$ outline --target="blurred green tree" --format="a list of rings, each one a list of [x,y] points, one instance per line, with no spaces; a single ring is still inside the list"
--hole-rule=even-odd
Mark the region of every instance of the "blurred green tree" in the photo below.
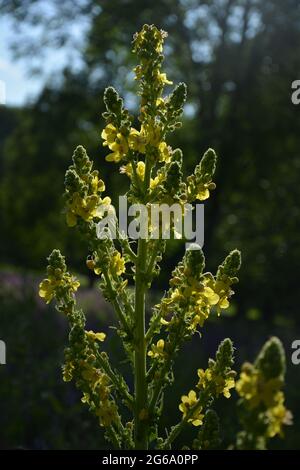
[[[63,226],[63,216],[58,224],[52,216],[60,206],[61,176],[69,161],[74,146],[83,143],[91,155],[96,155],[112,188],[120,184],[117,177],[109,181],[108,169],[101,158],[99,121],[102,105],[99,98],[108,82],[125,91],[127,104],[133,111],[136,105],[129,84],[131,57],[124,48],[136,30],[144,23],[154,23],[170,32],[170,45],[167,51],[169,67],[178,81],[184,76],[189,85],[189,101],[186,106],[184,132],[178,132],[175,139],[185,152],[189,171],[207,146],[215,146],[220,156],[215,199],[208,205],[205,248],[215,262],[235,245],[243,249],[247,271],[242,271],[238,302],[242,311],[273,318],[281,324],[296,316],[296,283],[300,253],[300,242],[298,237],[300,188],[298,184],[300,136],[300,114],[291,101],[291,84],[300,68],[300,9],[298,0],[156,0],[155,5],[149,0],[113,0],[106,2],[83,0],[78,2],[50,0],[47,4],[41,0],[12,1],[1,0],[0,5],[16,29],[13,49],[16,56],[25,57],[29,67],[43,69],[47,48],[64,48],[77,56],[69,61],[59,80],[55,77],[34,104],[21,112],[16,129],[5,142],[2,160],[1,192],[4,197],[4,228],[1,235],[6,248],[6,258],[17,264],[38,267],[54,242],[67,253],[71,251],[80,255],[77,242]],[[173,266],[177,251],[175,246],[168,263]],[[40,185],[50,188],[46,200]]]

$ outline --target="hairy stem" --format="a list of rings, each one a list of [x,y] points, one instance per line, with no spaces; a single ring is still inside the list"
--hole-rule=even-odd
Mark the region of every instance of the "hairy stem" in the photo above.
[[[135,439],[135,448],[147,450],[148,446],[146,421],[147,415],[147,391],[146,368],[146,353],[145,330],[145,291],[146,287],[144,278],[147,253],[147,241],[141,238],[138,243],[138,259],[136,265],[135,294],[135,358],[134,362],[135,376],[135,413],[134,417]]]
[[[107,288],[110,294],[110,300],[115,310],[117,316],[121,324],[128,335],[130,335],[131,334],[130,329],[127,323],[126,317],[125,317],[122,309],[117,299],[117,294],[112,284],[112,282],[109,274],[108,271],[103,271],[103,273],[106,283]]]

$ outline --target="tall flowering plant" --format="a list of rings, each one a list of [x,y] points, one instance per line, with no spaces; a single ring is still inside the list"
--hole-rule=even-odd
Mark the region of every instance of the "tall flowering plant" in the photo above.
[[[113,306],[118,322],[117,333],[124,347],[124,352],[132,368],[134,386],[131,390],[120,372],[112,367],[107,353],[102,350],[102,342],[106,340],[105,333],[86,330],[85,314],[77,307],[75,295],[80,283],[68,272],[64,257],[55,249],[48,258],[47,278],[41,282],[39,294],[48,303],[55,299],[59,311],[67,317],[70,326],[69,343],[65,351],[64,381],[73,381],[82,393],[82,401],[98,419],[108,439],[116,449],[170,449],[178,436],[187,425],[200,429],[192,445],[195,448],[209,448],[218,442],[218,419],[212,408],[213,401],[221,397],[229,398],[235,385],[235,373],[233,369],[233,346],[230,339],[225,339],[218,348],[215,359],[210,359],[206,369],[199,368],[194,390],[185,391],[178,406],[182,419],[166,433],[161,431],[159,426],[165,390],[174,380],[173,367],[175,358],[185,342],[200,330],[214,309],[218,315],[228,307],[241,262],[240,251],[233,250],[220,265],[215,275],[205,271],[205,259],[200,246],[191,246],[172,273],[169,289],[152,311],[150,321],[146,324],[145,311],[146,295],[154,278],[158,275],[166,243],[163,237],[152,238],[153,227],[150,220],[144,232],[134,244],[120,231],[115,213],[112,218],[116,223],[116,237],[104,236],[99,227],[112,209],[110,198],[105,195],[105,184],[90,160],[84,148],[80,146],[75,149],[72,164],[65,175],[65,191],[66,223],[80,231],[87,243],[89,254],[85,263],[100,279],[100,288],[104,296]],[[206,152],[192,174],[184,181],[182,169],[182,150],[171,148],[167,141],[168,135],[181,126],[180,117],[186,97],[185,83],[178,84],[169,95],[164,95],[164,87],[173,84],[162,70],[163,48],[166,33],[146,24],[133,38],[133,50],[140,63],[134,68],[135,78],[139,84],[140,108],[137,125],[114,88],[108,87],[104,94],[106,124],[101,134],[104,147],[108,150],[106,160],[118,165],[120,170],[129,180],[129,188],[126,195],[131,204],[142,204],[148,212],[154,204],[179,204],[184,215],[184,204],[208,199],[215,186],[213,179],[217,157],[212,148]],[[128,281],[133,272],[134,294],[128,285]],[[241,376],[239,383],[240,394],[243,389]]]

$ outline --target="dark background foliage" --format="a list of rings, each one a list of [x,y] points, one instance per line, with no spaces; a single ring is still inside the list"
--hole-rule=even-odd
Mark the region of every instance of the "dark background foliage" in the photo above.
[[[172,136],[172,145],[183,148],[187,175],[209,146],[214,147],[219,155],[216,179],[217,189],[205,207],[205,251],[208,269],[214,269],[230,249],[237,247],[243,252],[243,265],[233,307],[227,315],[204,326],[202,338],[188,344],[185,354],[191,357],[190,368],[182,368],[187,358],[179,360],[176,384],[166,400],[168,424],[174,424],[180,415],[177,409],[179,397],[193,382],[195,368],[202,366],[224,336],[232,336],[236,345],[237,364],[252,359],[264,341],[273,333],[282,339],[288,357],[287,403],[294,413],[294,427],[287,431],[286,441],[275,440],[274,447],[299,448],[300,430],[298,416],[300,409],[297,397],[299,370],[290,362],[291,342],[299,336],[298,289],[300,254],[299,226],[300,111],[291,101],[291,85],[300,71],[300,2],[296,0],[114,0],[108,1],[0,0],[1,13],[10,20],[14,33],[10,46],[16,60],[23,58],[30,73],[43,73],[47,49],[71,51],[69,62],[57,73],[50,74],[41,93],[21,108],[0,106],[1,294],[0,335],[8,344],[8,365],[1,366],[0,404],[0,443],[4,447],[55,448],[91,448],[105,445],[96,424],[82,407],[72,385],[63,385],[59,370],[66,338],[66,326],[53,309],[43,309],[37,301],[35,290],[47,256],[54,246],[66,253],[70,267],[86,276],[84,245],[74,231],[65,227],[62,198],[64,173],[69,164],[73,148],[80,143],[84,145],[100,170],[114,199],[120,190],[126,192],[125,181],[105,160],[100,137],[103,107],[102,96],[105,87],[111,83],[118,88],[132,112],[136,112],[137,104],[131,70],[134,64],[130,46],[133,33],[145,23],[153,23],[168,31],[166,68],[173,82],[185,81],[188,86],[188,100],[185,110],[183,127]],[[104,330],[111,321],[111,313],[102,301],[94,299],[94,290],[86,286],[82,297],[91,321]],[[163,263],[162,275],[156,285],[155,297],[166,287],[169,274],[182,252],[181,243],[173,243]],[[224,426],[224,446],[231,443],[235,432],[232,406],[224,400],[219,407]],[[119,350],[112,337],[114,360],[118,360]]]

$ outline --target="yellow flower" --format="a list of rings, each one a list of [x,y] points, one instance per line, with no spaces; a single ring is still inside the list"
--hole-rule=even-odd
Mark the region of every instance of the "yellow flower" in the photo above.
[[[160,99],[159,97],[156,101],[156,105],[158,108],[162,108],[165,104],[165,100],[164,99],[160,97]]]
[[[164,181],[164,175],[161,173],[154,178],[155,179],[151,178],[150,183],[150,189],[154,189],[160,184]]]
[[[78,216],[82,218],[83,220],[88,221],[92,220],[96,215],[98,206],[101,200],[99,196],[95,194],[82,198],[78,193],[74,193],[72,199],[69,204],[67,210],[66,219],[68,226],[72,227],[76,225]]]
[[[218,314],[219,314],[221,309],[227,309],[229,306],[228,296],[229,296],[233,293],[230,288],[229,284],[219,280],[215,282],[214,287],[215,292],[218,294],[220,299],[217,305]]]
[[[97,383],[101,376],[101,374],[100,370],[94,367],[87,363],[88,364],[85,364],[83,369],[81,373],[82,378],[90,383],[90,384],[93,389],[96,383]]]
[[[164,351],[165,343],[163,339],[160,339],[155,346],[155,344],[152,344],[151,349],[152,350],[148,351],[148,356],[152,357],[153,358],[163,357],[164,355]]]
[[[125,261],[124,259],[119,252],[116,252],[113,256],[111,262],[111,270],[118,276],[119,276],[125,272]]]
[[[193,315],[190,321],[189,330],[192,331],[196,331],[198,324],[201,328],[204,325],[205,319],[206,321],[209,315],[209,311],[206,309],[205,311],[202,307],[196,310],[196,312],[199,312]]]
[[[145,153],[146,149],[145,150],[146,144],[146,140],[144,134],[143,134],[132,127],[128,138],[129,146],[132,150],[137,151],[141,153]]]
[[[86,331],[87,336],[91,339],[95,341],[97,340],[98,341],[103,342],[105,340],[106,336],[106,334],[102,332],[100,332],[96,333],[91,330],[90,331]]]
[[[191,390],[188,395],[183,395],[181,398],[181,404],[179,405],[179,409],[183,414],[183,418],[185,418],[190,411],[190,409],[194,407],[198,402],[198,401],[195,390]],[[195,426],[199,426],[203,424],[203,420],[204,414],[201,414],[202,409],[200,406],[192,415],[188,420],[188,422],[190,422]]]
[[[165,143],[167,142],[161,142],[158,147],[159,151],[159,161],[162,162],[169,162],[171,158],[171,148]]]
[[[105,184],[103,180],[99,179],[98,175],[93,175],[90,183],[91,189],[94,194],[104,192],[105,190]]]
[[[106,160],[109,161],[119,162],[127,153],[129,149],[128,145],[127,140],[121,133],[117,133],[115,140],[113,143],[109,144],[109,148],[113,151],[112,152],[106,156]]]
[[[86,260],[86,264],[88,268],[89,269],[93,271],[94,271],[95,274],[100,275],[101,273],[102,272],[100,267],[98,266],[93,258],[89,258]]]
[[[145,172],[145,163],[140,161],[141,162],[137,162],[136,167],[136,173],[138,176],[142,181],[144,180]],[[132,166],[132,164],[131,163],[127,163],[127,165],[121,166],[120,171],[120,173],[124,173],[131,178],[133,173]]]
[[[114,124],[108,124],[102,132],[100,136],[104,139],[103,146],[109,146],[109,148],[111,148],[110,146],[113,144],[116,139],[118,131],[117,130],[115,126],[112,125]]]
[[[197,385],[197,388],[206,388],[208,384],[212,379],[212,372],[209,368],[205,370],[203,369],[198,369],[197,373],[199,378],[199,381]]]
[[[88,393],[84,392],[82,397],[81,400],[82,403],[87,403],[87,405],[90,401],[90,395]]]
[[[225,378],[225,383],[222,392],[225,398],[230,398],[231,396],[231,392],[230,394],[229,390],[235,387],[235,380],[232,378],[227,378],[226,380]]]
[[[198,372],[199,381],[197,385],[197,389],[205,389],[210,383],[215,389],[216,395],[223,394],[225,398],[230,398],[231,395],[229,390],[235,387],[235,382],[233,377],[227,377],[225,378],[215,372],[209,368],[205,369],[207,370],[202,369],[198,369],[197,374]]]
[[[158,71],[157,75],[157,79],[161,84],[172,85],[173,83],[172,81],[168,80],[167,75],[166,77],[166,73],[163,73]]]
[[[210,195],[210,192],[208,188],[208,185],[204,183],[203,183],[199,185],[197,189],[196,199],[200,200],[201,201],[208,199]]]
[[[120,162],[123,156],[122,154],[116,151],[109,154],[105,157],[106,161],[110,162],[114,162],[116,163]]]
[[[284,396],[283,392],[278,392],[275,397],[276,405],[268,409],[267,413],[267,417],[269,422],[267,432],[268,436],[272,438],[273,437],[278,434],[281,436],[283,435],[282,429],[283,425],[292,425],[292,415],[290,411],[285,407],[284,402]]]
[[[118,131],[116,127],[109,123],[102,132],[101,136],[104,140],[103,146],[108,146],[112,152],[106,156],[106,160],[109,161],[119,162],[125,154],[126,155],[129,149],[128,143],[126,138]]]
[[[108,209],[111,203],[109,196],[102,199],[98,195],[94,194],[87,196],[83,198],[78,193],[74,193],[71,200],[68,205],[67,210],[66,217],[67,225],[71,227],[76,225],[79,217],[87,222],[91,221],[95,217],[103,217],[104,214]]]
[[[241,373],[236,385],[236,389],[240,396],[249,401],[249,406],[253,408],[257,407],[261,402],[268,408],[274,406],[278,397],[277,393],[278,393],[282,385],[282,381],[280,378],[276,378],[265,380],[263,376],[256,369],[248,367],[244,367],[244,369]]]
[[[55,292],[56,284],[52,281],[48,279],[44,279],[39,285],[39,296],[42,298],[44,298],[47,304],[52,300],[55,295]]]
[[[136,165],[136,172],[138,176],[142,181],[144,180],[145,170],[145,164],[143,161],[139,161]],[[133,173],[132,165],[133,164],[129,163],[126,165],[121,167],[120,170],[121,173],[124,173],[131,178]]]
[[[161,126],[152,122],[148,122],[150,123],[144,123],[141,128],[141,134],[145,136],[147,143],[151,145],[152,146],[158,146],[161,140],[161,130],[162,132]]]
[[[209,305],[216,305],[219,301],[219,297],[212,288],[208,287],[204,287],[204,289],[202,293]]]
[[[39,296],[45,300],[47,304],[54,298],[55,298],[57,293],[57,289],[62,287],[67,290],[68,290],[70,294],[75,293],[80,285],[78,280],[66,272],[63,276],[58,275],[58,277],[52,276],[43,280],[39,285]]]
[[[249,401],[251,400],[256,406],[257,402],[257,393],[258,375],[258,371],[250,370],[246,370],[241,372],[240,377],[236,384],[236,389],[240,396],[244,398]]]
[[[137,164],[137,174],[142,181],[144,180],[145,170],[145,163],[143,161],[139,161]]]

